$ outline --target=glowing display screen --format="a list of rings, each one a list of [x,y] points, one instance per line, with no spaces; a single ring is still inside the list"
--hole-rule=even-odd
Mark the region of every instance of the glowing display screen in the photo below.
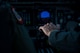
[[[50,13],[48,11],[45,11],[41,12],[41,16],[40,14],[41,18],[50,18]]]

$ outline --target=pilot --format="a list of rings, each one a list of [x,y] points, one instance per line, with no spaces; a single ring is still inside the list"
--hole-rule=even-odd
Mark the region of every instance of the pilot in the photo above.
[[[28,32],[24,26],[22,22],[22,19],[18,14],[13,7],[11,7],[8,3],[4,2],[0,2],[0,53],[36,53],[36,51],[33,43],[31,39],[28,34]]]
[[[74,29],[74,27],[72,27],[73,29],[71,29],[71,28],[67,27],[68,28],[68,31],[62,31],[60,30],[60,25],[58,24],[56,25],[53,24],[53,23],[48,23],[44,25],[39,27],[39,29],[41,29],[47,37],[48,36],[48,41],[49,41],[49,43],[53,48],[57,49],[57,51],[61,52],[61,53],[80,53],[80,31],[78,32],[74,30],[73,30]],[[71,21],[67,25],[70,25],[71,23]],[[69,24],[70,23],[70,24]],[[73,25],[72,26],[73,26]]]

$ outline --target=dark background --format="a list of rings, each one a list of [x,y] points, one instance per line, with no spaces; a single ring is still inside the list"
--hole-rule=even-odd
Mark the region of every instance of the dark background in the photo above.
[[[28,0],[30,1],[26,0],[6,0],[7,2],[11,4],[11,6],[13,6],[22,18],[24,23],[24,25],[28,30],[30,36],[34,42],[37,52],[40,53],[38,52],[42,53],[42,49],[44,53],[48,53],[48,51],[51,53],[53,53],[53,51],[56,52],[56,51],[57,50],[53,49],[52,48],[48,43],[47,39],[49,39],[42,33],[44,32],[41,32],[38,30],[39,26],[46,24],[43,22],[45,21],[47,20],[54,23],[55,24],[60,24],[61,26],[61,30],[64,30],[66,25],[67,22],[68,24],[68,21],[76,21],[80,27],[80,8],[79,4],[80,6],[80,1],[78,0],[52,0],[54,1],[50,0],[41,0],[43,1],[39,0]],[[45,20],[43,21],[42,22],[43,19],[39,16],[41,15],[39,14],[43,11],[48,11],[50,14],[50,18],[48,19],[44,19]],[[68,17],[69,16],[71,17]]]

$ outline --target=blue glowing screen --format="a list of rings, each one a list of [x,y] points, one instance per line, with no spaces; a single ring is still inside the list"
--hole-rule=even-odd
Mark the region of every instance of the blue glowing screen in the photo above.
[[[50,18],[50,13],[48,11],[45,11],[41,12],[41,16],[40,14],[41,18]]]

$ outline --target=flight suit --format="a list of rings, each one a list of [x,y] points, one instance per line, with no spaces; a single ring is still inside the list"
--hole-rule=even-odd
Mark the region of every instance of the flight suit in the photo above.
[[[19,23],[19,21],[20,20],[16,19],[16,17],[12,10],[10,5],[8,3],[4,2],[2,3],[1,1],[0,8],[0,53],[36,53],[36,51],[34,47],[34,45],[30,37],[29,36],[27,29],[26,29],[22,23]]]
[[[49,39],[48,39],[51,45],[51,47],[52,45],[54,49],[55,48],[58,52],[63,53],[80,53],[80,32],[77,32],[73,30],[74,31],[66,31],[68,32],[64,31],[60,31],[56,30],[57,31],[52,31],[49,37]]]

